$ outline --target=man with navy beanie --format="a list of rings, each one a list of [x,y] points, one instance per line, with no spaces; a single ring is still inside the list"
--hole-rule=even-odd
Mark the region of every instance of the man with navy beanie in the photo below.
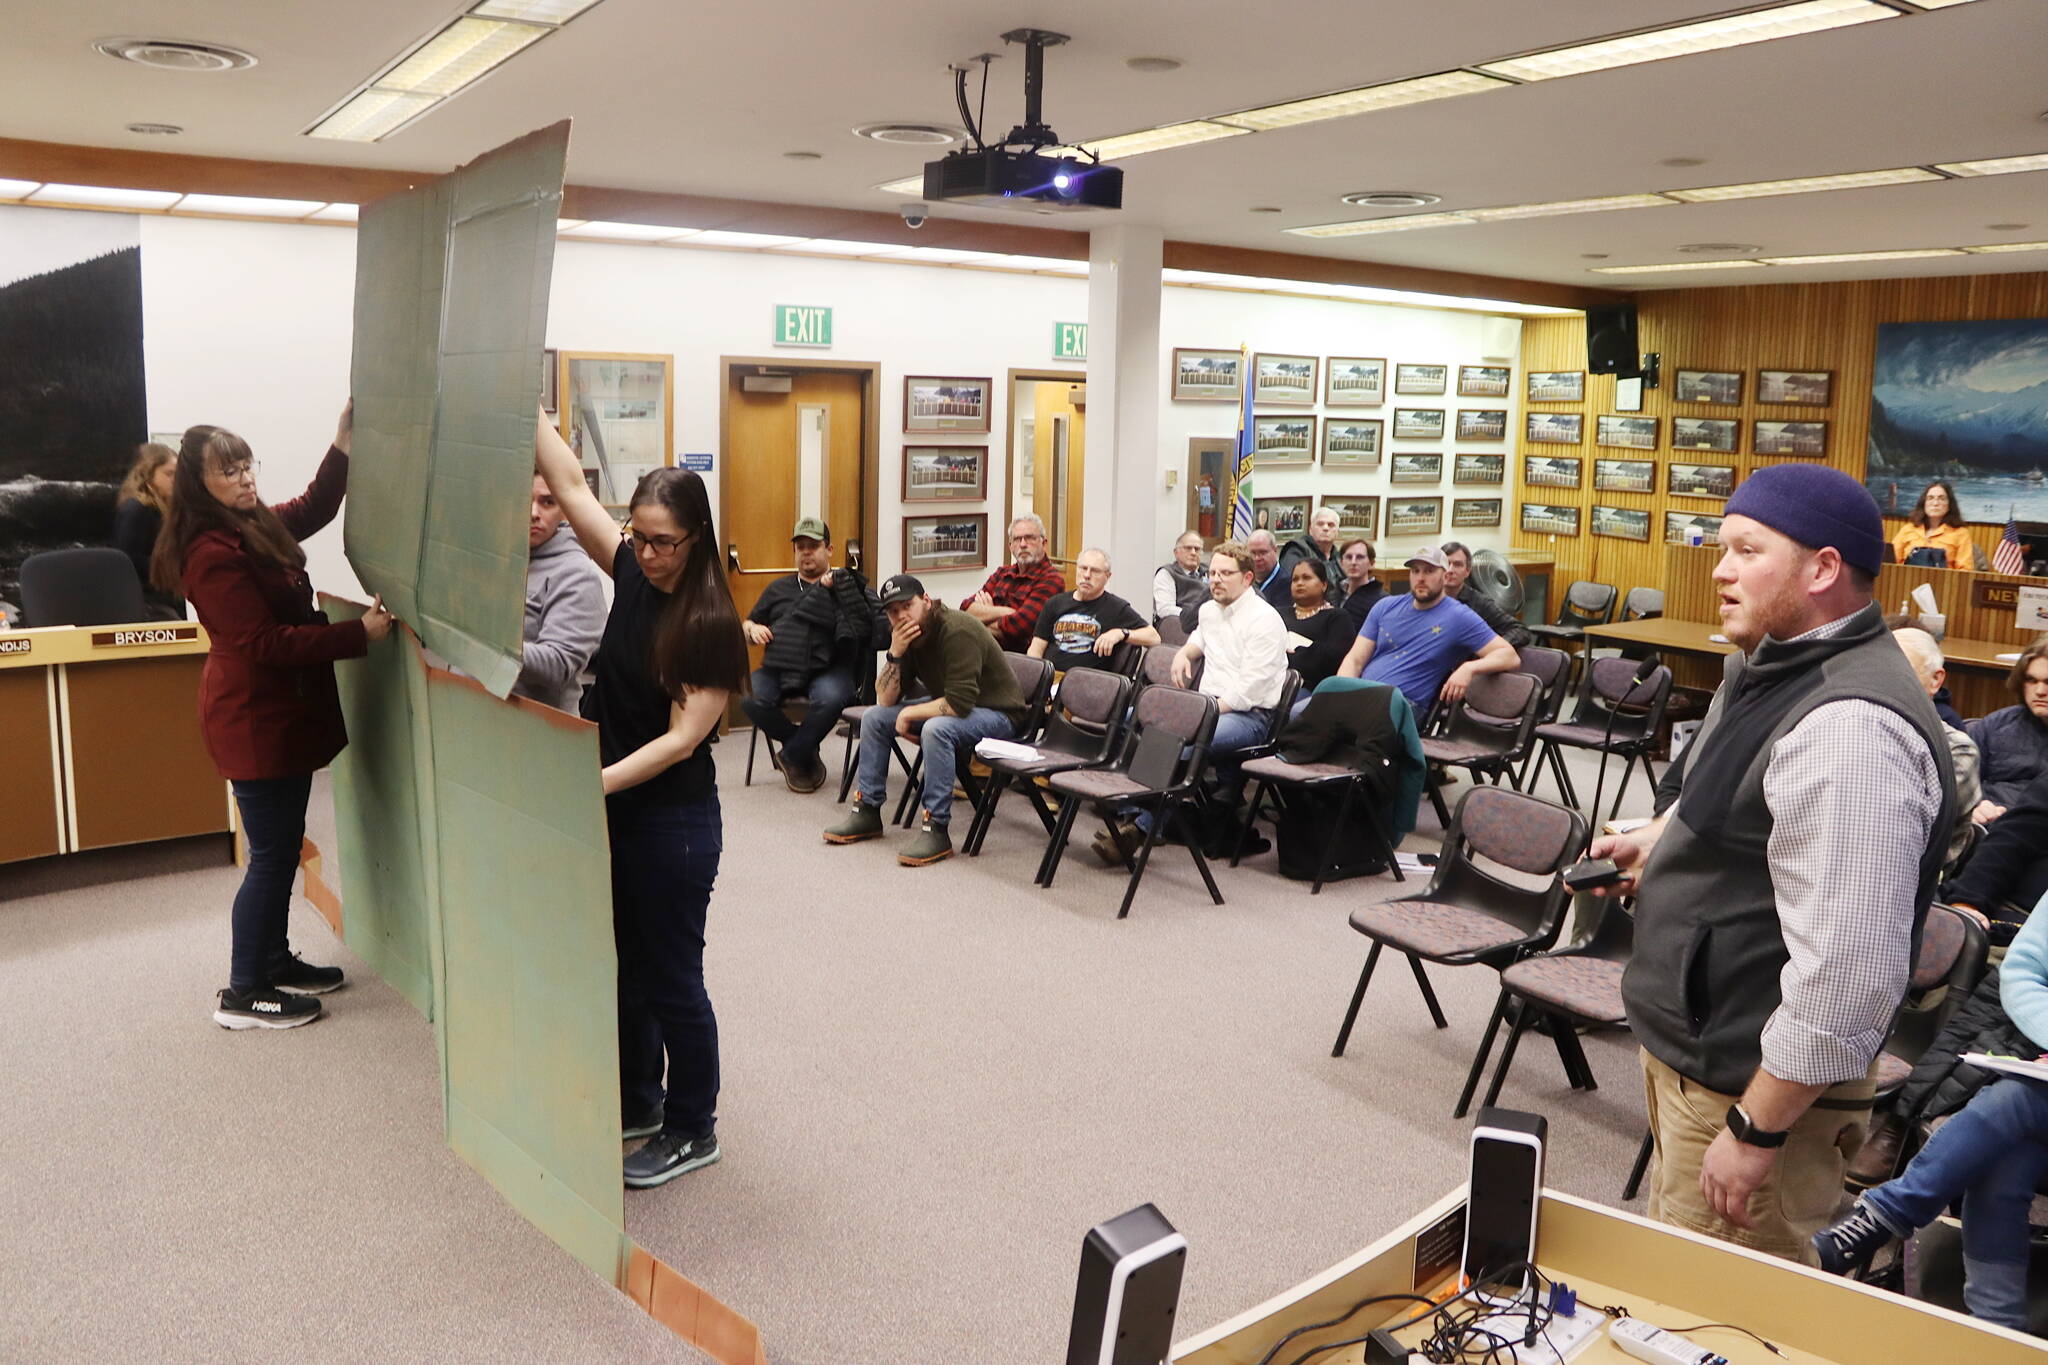
[[[1787,463],[1758,470],[1728,500],[1715,575],[1722,632],[1736,647],[1704,724],[1659,792],[1669,800],[1650,827],[1595,841],[1591,856],[1613,858],[1627,876],[1611,893],[1636,895],[1635,951],[1622,983],[1630,1024],[1641,1046],[1649,1116],[1659,1158],[1648,1209],[1659,1220],[1812,1265],[1811,1237],[1830,1220],[1872,1100],[1871,1067],[1902,996],[1956,808],[1954,782],[1939,719],[1872,599],[1884,545],[1880,512],[1860,482],[1828,466]]]

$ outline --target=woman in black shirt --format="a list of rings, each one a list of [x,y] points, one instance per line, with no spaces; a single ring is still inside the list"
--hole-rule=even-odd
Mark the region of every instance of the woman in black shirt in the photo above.
[[[112,545],[127,555],[136,568],[151,619],[183,619],[187,612],[183,597],[155,589],[151,582],[151,560],[172,492],[177,466],[177,453],[169,445],[152,442],[139,447],[136,459],[118,492]]]
[[[1361,629],[1369,611],[1385,594],[1384,586],[1373,573],[1376,552],[1369,540],[1354,537],[1339,547],[1339,563],[1346,577],[1346,590],[1341,607],[1351,620],[1353,633]]]
[[[1302,685],[1300,699],[1304,704],[1314,687],[1337,672],[1355,635],[1344,612],[1329,605],[1326,561],[1299,558],[1292,567],[1290,580],[1291,608],[1281,616],[1291,638],[1287,665],[1301,677]]]
[[[706,916],[722,850],[722,824],[712,757],[705,742],[747,674],[739,617],[724,578],[705,484],[695,472],[666,468],[649,471],[635,487],[624,534],[585,483],[578,460],[542,414],[535,443],[539,469],[585,550],[615,582],[614,600],[592,668],[595,680],[583,710],[598,725],[610,845],[619,984],[623,1135],[653,1139],[624,1160],[627,1186],[649,1188],[719,1159],[715,1115],[719,1078],[716,1018],[702,978]]]

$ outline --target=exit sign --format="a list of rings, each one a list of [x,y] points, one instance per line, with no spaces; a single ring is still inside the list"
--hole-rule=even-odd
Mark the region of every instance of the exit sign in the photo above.
[[[828,307],[792,305],[775,305],[774,345],[829,347],[832,341],[832,309]]]
[[[1054,332],[1054,358],[1061,360],[1076,360],[1085,361],[1088,357],[1088,324],[1084,322],[1056,322]]]

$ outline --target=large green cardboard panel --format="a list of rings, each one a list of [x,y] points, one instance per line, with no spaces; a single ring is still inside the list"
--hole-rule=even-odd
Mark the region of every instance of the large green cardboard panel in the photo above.
[[[595,726],[533,702],[497,700],[471,680],[430,669],[427,678],[444,970],[442,1031],[450,1144],[535,1224],[599,1275],[616,1284],[624,1254],[615,955],[611,917],[609,852]]]

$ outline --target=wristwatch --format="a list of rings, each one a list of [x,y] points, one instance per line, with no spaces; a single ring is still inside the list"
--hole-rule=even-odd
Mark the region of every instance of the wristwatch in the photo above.
[[[887,665],[900,667],[905,661],[891,654],[885,652],[884,657],[884,663]]]
[[[1768,1131],[1757,1128],[1738,1103],[1729,1107],[1726,1116],[1726,1126],[1733,1137],[1739,1142],[1761,1148],[1774,1149],[1784,1146],[1790,1131]]]

